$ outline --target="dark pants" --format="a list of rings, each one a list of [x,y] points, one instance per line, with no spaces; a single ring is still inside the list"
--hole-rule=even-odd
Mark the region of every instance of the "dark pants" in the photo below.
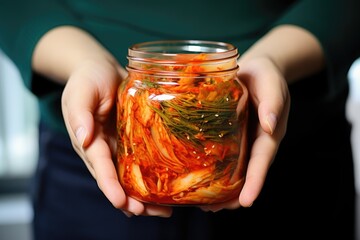
[[[215,213],[206,213],[196,208],[188,207],[175,208],[172,218],[146,217],[126,217],[121,211],[114,208],[101,192],[82,161],[75,153],[67,136],[51,130],[42,124],[40,130],[40,156],[33,189],[34,211],[34,234],[36,240],[77,240],[152,239],[156,240],[167,239],[230,239],[230,235],[237,239],[292,239],[296,238],[325,239],[340,236],[345,240],[352,240],[354,227],[354,200],[351,185],[344,188],[338,182],[351,183],[351,175],[348,180],[343,180],[343,173],[336,175],[320,172],[316,164],[305,167],[295,161],[304,160],[301,150],[294,156],[299,157],[284,162],[287,155],[280,150],[279,159],[273,166],[261,195],[251,208],[241,208],[237,210],[226,210]],[[324,165],[322,171],[331,171],[331,167]],[[338,169],[346,174],[348,170]],[[344,159],[352,157],[343,155]],[[336,157],[329,154],[328,158]]]

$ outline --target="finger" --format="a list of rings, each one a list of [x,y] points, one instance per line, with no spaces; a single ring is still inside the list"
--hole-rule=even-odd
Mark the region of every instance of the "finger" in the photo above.
[[[122,207],[122,209],[127,215],[129,214],[139,216],[139,215],[146,216],[155,216],[167,218],[171,216],[172,212],[172,208],[167,206],[163,206],[150,204],[145,204],[133,198],[129,197],[127,197],[127,201],[125,206]]]
[[[65,124],[68,131],[73,141],[72,142],[76,149],[80,149],[89,145],[93,136],[94,129],[94,125],[93,112],[96,106],[96,95],[93,88],[89,85],[79,86],[71,86],[76,84],[76,79],[69,79],[68,83],[65,87],[62,97],[62,110]],[[78,90],[81,86],[81,91],[74,92],[74,90]]]
[[[113,205],[115,207],[121,209],[125,207],[127,203],[127,199],[118,179],[114,163],[111,156],[111,152],[107,143],[101,136],[97,136],[89,147],[85,151],[88,160],[91,164],[93,168],[94,172],[95,178],[99,187],[104,194]],[[134,209],[129,212],[136,212]]]
[[[247,207],[251,206],[260,193],[261,190],[265,181],[268,170],[277,151],[278,144],[276,140],[272,136],[268,134],[262,133],[254,142],[251,151],[244,185],[240,194],[239,198],[240,206]]]
[[[147,204],[145,207],[145,210],[143,215],[150,216],[156,216],[160,217],[167,218],[171,217],[172,213],[172,207],[163,206]]]
[[[118,72],[120,76],[120,79],[125,79],[127,77],[128,73],[125,68],[120,65],[118,65],[117,68]]]
[[[285,82],[281,79],[276,79],[271,81],[266,79],[265,78],[263,86],[259,87],[259,91],[257,93],[257,97],[258,111],[259,121],[261,126],[264,131],[270,134],[273,134],[278,124],[279,119],[282,115],[283,109],[285,104],[287,100],[287,90],[283,86]],[[280,88],[273,86],[281,86]]]
[[[172,213],[172,209],[171,207],[148,204],[144,205],[134,199],[130,198],[128,200],[128,205],[122,209],[122,210],[126,216],[131,217],[134,215],[139,216],[139,215],[146,216],[155,216],[160,217],[167,218],[171,217]],[[142,205],[142,209],[141,207],[140,205]]]
[[[241,206],[244,207],[250,207],[259,195],[265,181],[268,170],[277,151],[278,145],[277,141],[271,135],[263,133],[256,139],[254,143],[250,154],[250,158],[248,166],[247,171],[245,182],[238,199],[233,200],[225,203],[211,205],[200,207],[205,211],[210,211],[214,212],[218,211],[222,209],[235,209]]]
[[[256,61],[249,62],[239,70],[239,78],[245,83],[248,88],[251,99],[254,106],[257,111],[261,127],[262,127],[264,131],[270,134],[274,133],[281,115],[282,115],[283,109],[288,97],[288,93],[287,84],[281,73],[273,63],[271,60],[263,58],[265,59],[256,59]]]
[[[144,215],[145,209],[145,207],[143,203],[135,199],[128,196],[126,196],[126,205],[121,206],[121,209],[131,213],[132,215],[141,216],[139,215]],[[118,209],[120,207],[119,205]]]
[[[240,207],[240,204],[238,198],[234,198],[236,199],[233,199],[224,203],[214,204],[207,205],[199,207],[202,209],[202,210],[207,212],[209,211],[213,212],[217,212],[223,209],[227,209],[231,210],[236,209]]]
[[[265,134],[262,129],[258,128],[259,135],[255,140],[252,147],[246,175],[245,183],[239,197],[239,201],[241,206],[247,207],[251,206],[260,193],[265,181],[267,173],[274,159],[278,149],[281,141],[285,134],[288,117],[288,114],[290,106],[290,100],[286,101],[283,112],[287,113],[282,115],[279,121],[279,126],[282,126],[277,128],[273,135]]]

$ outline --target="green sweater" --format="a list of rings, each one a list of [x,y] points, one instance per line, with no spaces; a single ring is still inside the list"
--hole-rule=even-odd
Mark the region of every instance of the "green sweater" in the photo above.
[[[81,0],[72,1],[60,0],[38,0],[36,1],[19,1],[4,1],[0,3],[0,47],[9,56],[19,69],[25,84],[39,99],[41,119],[56,130],[65,131],[60,105],[60,98],[63,87],[33,73],[31,67],[31,59],[34,48],[39,39],[49,30],[60,25],[73,25],[81,27],[95,36],[119,61],[122,65],[126,65],[127,48],[133,43],[163,39],[196,39],[225,41],[235,44],[239,49],[240,54],[244,52],[257,40],[273,27],[282,24],[295,24],[307,29],[319,39],[325,51],[328,65],[326,71],[290,87],[294,111],[294,115],[310,114],[304,110],[316,112],[320,109],[324,109],[318,117],[325,119],[336,107],[332,103],[338,100],[339,112],[344,106],[344,101],[346,97],[347,85],[346,75],[351,63],[360,55],[360,21],[358,12],[360,8],[360,0],[304,0],[300,1],[290,0],[224,0],[220,1],[198,0],[168,1],[162,0],[142,1],[128,0],[93,1]],[[296,116],[289,119],[296,122]]]

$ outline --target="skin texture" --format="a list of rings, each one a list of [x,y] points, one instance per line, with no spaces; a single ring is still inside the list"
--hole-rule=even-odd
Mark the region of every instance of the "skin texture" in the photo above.
[[[66,85],[62,97],[62,110],[66,126],[75,151],[81,157],[103,193],[115,207],[122,210],[127,216],[137,215],[171,217],[172,208],[168,207],[145,204],[126,196],[118,180],[114,165],[112,160],[115,155],[115,149],[116,139],[114,106],[116,97],[117,87],[122,79],[126,78],[127,72],[104,47],[99,44],[92,36],[80,29],[69,26],[61,26],[50,31],[41,38],[37,45],[33,54],[32,65],[35,72],[50,77],[53,81]],[[324,67],[323,51],[317,39],[309,32],[296,26],[285,25],[276,27],[272,30],[249,49],[239,60],[240,69],[237,75],[248,87],[252,104],[258,115],[259,120],[254,134],[245,184],[238,198],[225,203],[201,207],[205,211],[218,211],[222,209],[233,209],[251,206],[260,193],[270,167],[281,141],[285,135],[290,104],[288,85],[320,70]]]

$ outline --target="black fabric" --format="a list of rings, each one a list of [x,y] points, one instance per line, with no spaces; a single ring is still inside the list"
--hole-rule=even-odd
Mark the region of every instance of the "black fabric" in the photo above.
[[[40,158],[34,181],[33,196],[35,212],[34,221],[34,235],[36,240],[62,240],[66,239],[87,240],[138,239],[152,239],[156,240],[167,239],[210,239],[206,214],[198,209],[183,208],[176,210],[173,218],[167,219],[155,217],[146,217],[136,216],[129,218],[119,210],[115,209],[102,193],[82,161],[74,152],[67,136],[53,131],[47,126],[42,123],[40,127]]]
[[[150,239],[159,240],[164,239],[205,239],[263,239],[267,238],[280,239],[306,239],[310,237],[317,239],[354,239],[354,191],[351,156],[348,140],[344,140],[342,145],[328,146],[321,144],[321,137],[298,142],[298,146],[287,146],[286,141],[269,173],[268,179],[259,198],[251,208],[241,208],[237,210],[226,210],[215,213],[206,213],[195,207],[175,207],[173,217],[167,218],[134,216],[129,218],[112,206],[99,189],[82,161],[75,153],[67,136],[54,131],[42,123],[40,127],[40,157],[33,188],[33,196],[35,212],[34,225],[35,240],[54,240],[75,239],[79,240]],[[338,138],[349,139],[350,127],[336,129],[334,135]],[[289,158],[287,151],[291,151],[293,157]],[[344,161],[341,168],[337,161]],[[310,159],[318,159],[317,163]],[[303,151],[307,147],[309,151]],[[319,145],[313,144],[318,141]]]

